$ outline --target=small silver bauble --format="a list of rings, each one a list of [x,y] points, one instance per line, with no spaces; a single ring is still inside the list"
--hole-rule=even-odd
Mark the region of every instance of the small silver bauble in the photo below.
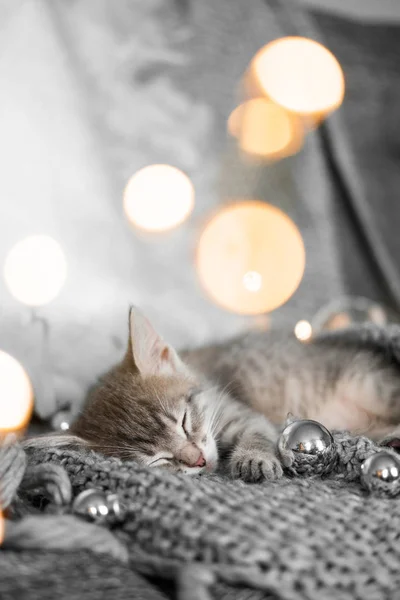
[[[373,487],[380,482],[384,483],[391,484],[399,480],[400,474],[400,462],[398,458],[385,450],[372,455],[363,462],[361,466],[361,479],[365,486],[369,488]]]
[[[324,453],[333,443],[333,438],[330,432],[321,424],[312,420],[295,421],[287,426],[282,433],[280,443],[281,447],[297,453],[312,455],[319,455]]]
[[[121,516],[121,511],[118,496],[115,494],[106,495],[102,490],[89,489],[80,493],[75,499],[72,506],[73,512],[91,521],[100,522],[104,521],[107,516],[111,516],[119,519]]]
[[[278,441],[278,451],[282,463],[287,474],[293,476],[321,477],[326,475],[334,469],[338,458],[337,447],[330,432],[321,424],[312,420],[300,420],[291,422],[284,430]]]

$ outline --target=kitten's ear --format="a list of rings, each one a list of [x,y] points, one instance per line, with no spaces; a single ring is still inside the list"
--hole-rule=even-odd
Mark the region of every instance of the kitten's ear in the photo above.
[[[167,344],[155,330],[150,322],[137,307],[131,307],[129,317],[129,321],[130,339],[128,352],[131,352],[131,357],[137,369],[142,376],[151,375],[171,375],[186,372],[186,368],[173,348]]]

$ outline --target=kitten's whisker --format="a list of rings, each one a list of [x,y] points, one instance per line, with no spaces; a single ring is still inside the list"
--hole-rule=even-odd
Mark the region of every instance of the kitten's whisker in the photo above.
[[[215,437],[218,431],[220,424],[222,416],[223,415],[219,415],[219,418],[214,420],[211,427],[210,426],[210,431],[214,437]]]
[[[231,387],[232,389],[236,384],[237,383],[230,381],[232,382],[228,382],[223,388],[222,387],[221,394],[228,394],[232,391]]]
[[[112,456],[116,456],[120,457],[124,455],[128,457],[133,458],[135,452],[140,452],[140,448],[132,446],[108,446],[101,444],[90,444],[90,448],[95,451],[101,452],[104,451],[115,451],[119,454],[115,454]]]
[[[218,398],[209,419],[209,427],[211,427],[214,423],[215,422],[220,419],[221,416],[220,409],[222,402],[222,397]]]
[[[217,384],[216,388],[222,391],[221,392],[225,393],[225,392],[229,394],[232,393],[237,386],[238,385],[237,382],[232,381],[228,382],[221,390],[220,381],[221,377],[217,380]]]
[[[211,432],[213,436],[217,429],[219,424],[222,417],[221,408],[225,395],[225,390],[226,386],[219,394],[212,412],[210,416],[208,425],[207,432]]]
[[[110,449],[127,450],[131,448],[130,446],[109,446],[101,444],[90,444],[91,449],[92,448],[97,447]]]

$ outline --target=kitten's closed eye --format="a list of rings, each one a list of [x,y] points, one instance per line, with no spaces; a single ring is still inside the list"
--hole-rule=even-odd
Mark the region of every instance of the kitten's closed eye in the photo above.
[[[154,459],[149,463],[148,464],[149,467],[163,466],[164,465],[170,463],[173,458],[172,456],[161,456]]]
[[[189,434],[188,430],[188,426],[187,411],[185,411],[182,421],[181,426],[186,436],[187,438]]]

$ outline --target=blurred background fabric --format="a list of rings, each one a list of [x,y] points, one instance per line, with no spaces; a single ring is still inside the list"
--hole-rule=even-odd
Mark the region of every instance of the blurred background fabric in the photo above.
[[[0,345],[24,364],[35,390],[37,415],[46,419],[62,408],[78,410],[88,386],[126,352],[128,305],[139,305],[166,339],[179,348],[225,338],[251,327],[293,327],[299,319],[309,319],[330,300],[347,294],[364,296],[397,310],[400,305],[399,213],[400,34],[397,22],[363,22],[318,8],[316,0],[309,9],[271,0],[119,0],[1,0],[0,5],[0,265],[15,242],[31,234],[49,234],[60,243],[67,257],[68,279],[59,296],[45,308],[31,309],[16,302],[0,277]],[[258,48],[283,35],[317,36],[337,57],[346,75],[345,103],[321,128],[310,134],[300,154],[266,169],[243,162],[225,130],[228,117],[237,104],[240,79]],[[193,263],[199,231],[215,208],[234,198],[258,198],[283,208],[299,226],[307,252],[306,272],[299,288],[289,302],[263,319],[234,315],[215,305],[202,291]],[[194,214],[174,231],[153,235],[132,229],[122,211],[122,194],[129,177],[139,169],[151,163],[171,163],[189,175],[197,191]]]

